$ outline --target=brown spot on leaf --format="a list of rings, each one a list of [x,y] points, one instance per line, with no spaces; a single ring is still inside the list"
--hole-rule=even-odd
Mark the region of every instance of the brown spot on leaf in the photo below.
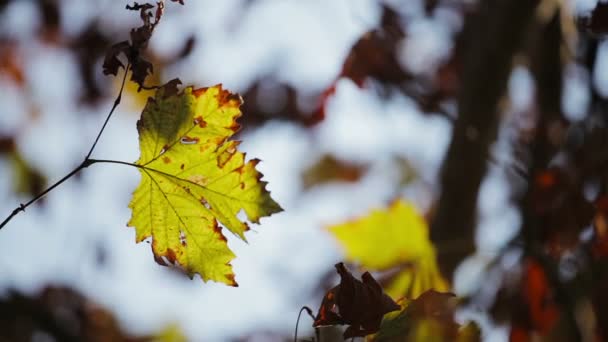
[[[155,253],[153,253],[153,256],[156,263],[162,266],[168,266],[164,259],[160,256],[159,256]]]
[[[197,116],[199,117],[194,118],[194,124],[199,126],[201,128],[205,128],[207,125],[206,121],[204,120],[202,116]]]
[[[163,162],[166,164],[167,164],[171,163],[171,159],[168,157],[166,156],[162,158]]]
[[[234,153],[230,153],[228,150],[223,153],[219,154],[217,158],[218,167],[221,168],[223,168],[232,158],[235,154]]]
[[[206,208],[210,210],[211,208],[211,206],[205,198],[201,197],[200,201],[201,203]]]
[[[199,185],[204,186],[208,184],[208,178],[205,177],[201,175],[193,175],[188,177],[188,180]]]
[[[227,97],[227,101],[236,102],[238,107],[239,106],[242,105],[244,101],[240,94],[229,94]]]
[[[235,275],[233,274],[228,274],[224,276],[230,281],[229,285],[231,286],[238,287],[238,283],[235,280]]]
[[[176,253],[173,249],[169,248],[167,248],[167,254],[166,256],[168,260],[172,263],[176,263],[177,257]]]
[[[182,163],[180,166],[180,169],[183,170],[184,170],[185,166],[186,165]]]
[[[184,232],[180,230],[180,241],[181,245],[185,247],[187,246],[187,242],[185,233]]]
[[[185,144],[195,144],[199,142],[199,138],[197,137],[193,137],[185,136],[180,139],[180,143]]]
[[[214,222],[214,226],[213,229],[216,234],[217,234],[219,239],[225,242],[227,242],[227,240],[225,236],[222,233],[221,229],[217,223],[218,222]]]

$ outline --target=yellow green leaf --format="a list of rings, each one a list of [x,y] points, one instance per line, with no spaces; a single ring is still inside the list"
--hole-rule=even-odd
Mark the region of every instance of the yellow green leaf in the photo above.
[[[239,107],[242,102],[240,96],[228,92],[219,86],[194,90],[191,86],[176,95],[160,87],[154,98],[150,98],[137,124],[141,154],[137,164],[142,178],[129,206],[133,212],[128,225],[136,228],[136,242],[151,238],[155,259],[162,264],[169,263],[183,268],[189,275],[200,274],[204,281],[212,280],[236,286],[230,262],[235,256],[228,246],[218,222],[245,241],[244,232],[249,229],[247,223],[240,220],[237,216],[242,210],[250,222],[258,223],[260,218],[282,210],[265,188],[266,182],[260,180],[262,176],[255,168],[258,160],[245,161],[245,154],[236,150],[240,142],[228,140],[240,127],[235,121],[241,114]]]
[[[151,342],[186,342],[187,340],[186,336],[182,332],[179,326],[173,323],[166,326],[158,333],[151,338]]]
[[[454,318],[455,312],[459,302],[455,294],[439,292],[434,290],[430,290],[425,292],[418,297],[405,303],[401,311],[385,315],[383,319],[378,333],[367,340],[375,342],[428,341],[456,341],[459,337],[461,333],[461,328]],[[467,328],[467,333],[472,333],[471,328]],[[470,340],[461,340],[464,341],[474,341],[472,335]],[[463,338],[469,337],[463,334]]]
[[[481,331],[478,325],[474,321],[470,321],[465,325],[461,326],[458,333],[458,337],[456,342],[474,342],[481,341]]]
[[[349,261],[360,263],[362,267],[369,270],[384,271],[394,269],[400,270],[384,290],[395,299],[402,297],[414,298],[431,288],[441,291],[445,291],[449,288],[447,283],[440,274],[436,261],[435,250],[429,239],[429,230],[426,222],[422,216],[418,214],[414,206],[402,200],[398,200],[385,210],[374,210],[366,216],[352,221],[330,227],[330,231],[343,246],[346,257]]]

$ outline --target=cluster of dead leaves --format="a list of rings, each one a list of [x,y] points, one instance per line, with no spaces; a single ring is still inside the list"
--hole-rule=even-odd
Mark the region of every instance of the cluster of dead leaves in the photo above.
[[[143,22],[142,26],[132,29],[130,33],[130,41],[123,41],[115,44],[110,47],[106,55],[103,65],[103,72],[107,75],[117,75],[119,68],[126,68],[117,56],[122,53],[127,59],[132,71],[131,80],[139,85],[140,89],[144,87],[144,83],[147,76],[153,72],[153,65],[142,56],[142,51],[146,48],[154,30],[163,15],[164,9],[164,3],[161,1],[156,4],[156,9],[154,13],[152,11],[155,7],[154,5],[147,3],[141,5],[136,2],[131,6],[126,4],[126,9],[140,12],[140,17]]]

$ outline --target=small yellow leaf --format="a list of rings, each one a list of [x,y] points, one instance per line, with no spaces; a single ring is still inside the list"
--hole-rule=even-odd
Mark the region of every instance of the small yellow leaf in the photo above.
[[[137,111],[146,105],[148,98],[154,96],[155,92],[154,90],[143,89],[139,89],[139,85],[135,82],[131,80],[132,72],[130,69],[124,86],[122,103],[124,103],[129,110]],[[158,64],[155,64],[155,72],[149,75],[146,82],[148,84],[160,84],[161,82],[160,75],[163,71],[158,69]],[[120,90],[122,79],[118,77],[114,78],[116,91]]]
[[[343,246],[348,260],[360,263],[363,268],[378,271],[383,271],[398,267],[400,271],[386,288],[386,292],[394,298],[406,297],[415,298],[422,293],[431,288],[441,291],[447,291],[449,286],[440,274],[436,263],[434,247],[429,239],[428,227],[423,217],[419,215],[413,205],[402,200],[397,200],[387,210],[373,210],[368,216],[328,228]]]
[[[244,232],[249,229],[247,224],[236,217],[242,210],[250,222],[258,223],[261,217],[268,216],[282,210],[265,188],[266,182],[260,180],[262,176],[255,168],[258,160],[245,161],[245,154],[236,150],[240,142],[227,140],[240,128],[236,121],[240,114],[241,98],[217,86],[193,90],[191,86],[176,94],[166,94],[163,88],[158,90],[154,98],[150,98],[137,125],[139,136],[141,156],[136,163],[142,176],[142,181],[134,193],[130,205],[132,216],[128,225],[136,228],[136,242],[151,238],[155,259],[161,264],[173,264],[182,268],[191,276],[199,273],[204,281],[212,280],[236,286],[230,262],[235,256],[228,247],[218,222],[245,241]]]
[[[186,335],[185,337],[180,328],[177,324],[170,324],[165,326],[161,331],[151,338],[151,342],[186,342],[187,340]]]
[[[478,325],[474,321],[470,321],[465,325],[460,327],[458,334],[457,341],[455,342],[476,342],[481,341],[481,331]]]

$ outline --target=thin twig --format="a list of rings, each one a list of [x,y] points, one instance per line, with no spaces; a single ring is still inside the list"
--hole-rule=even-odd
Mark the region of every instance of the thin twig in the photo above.
[[[12,212],[0,225],[0,230],[16,215],[20,212],[25,211],[26,208],[37,201],[43,197],[55,188],[60,185],[83,169],[91,165],[90,160],[86,160],[77,167],[58,181],[26,203],[25,204],[21,204],[16,208]]]
[[[141,90],[157,90],[163,86],[161,85],[154,85],[150,86],[140,85],[139,88]]]
[[[22,203],[11,212],[0,224],[0,230],[5,226],[19,213],[25,211],[25,209],[42,198],[51,191],[75,175],[81,170],[95,163],[102,162],[90,159],[90,157],[96,146],[108,122],[116,108],[120,103],[130,65],[127,64],[122,81],[120,90],[114,103],[89,151],[81,164],[59,180],[24,204]],[[135,164],[120,162],[115,162],[134,166]],[[111,161],[102,161],[106,163]]]
[[[305,306],[304,306],[300,309],[296,323],[296,325],[294,335],[294,342],[297,342],[298,330],[299,321],[302,313],[305,310],[308,314],[313,320],[313,322],[315,318],[314,317],[313,312],[309,307]]]
[[[118,105],[120,104],[123,91],[126,79],[130,66],[130,64],[127,64],[123,77],[120,90],[118,95],[114,102],[114,103],[101,128],[95,140],[85,158],[85,161],[89,159],[97,144],[101,136],[104,131],[106,126]]]

